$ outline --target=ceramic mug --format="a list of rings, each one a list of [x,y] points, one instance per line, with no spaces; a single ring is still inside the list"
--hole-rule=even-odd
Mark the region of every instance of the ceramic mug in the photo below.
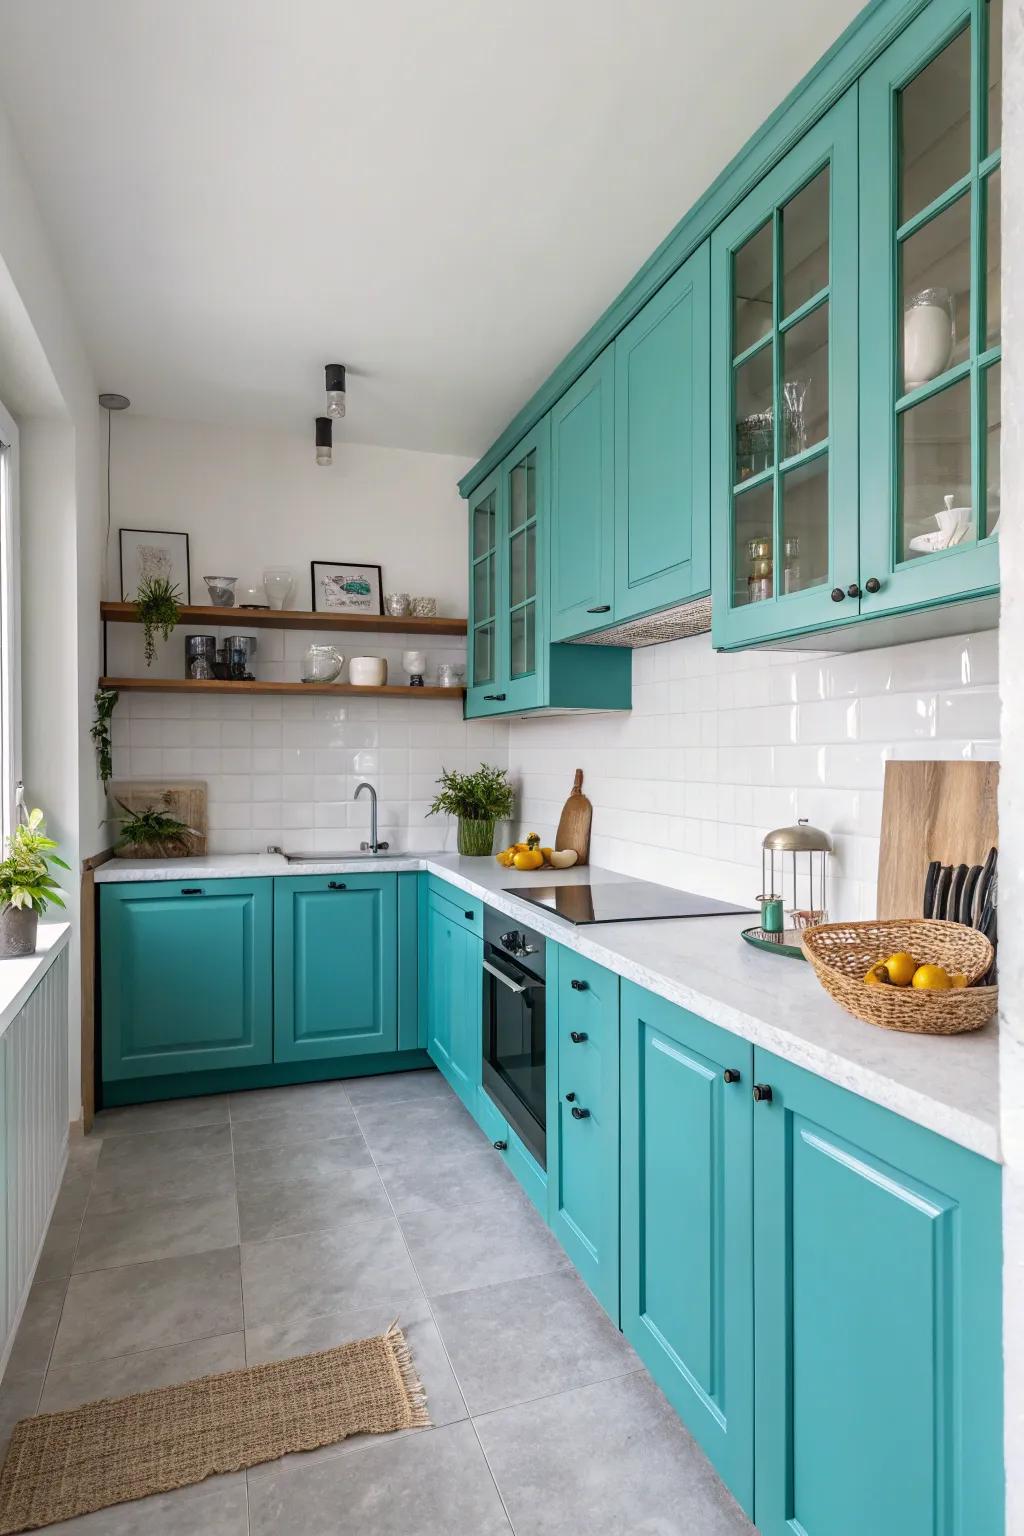
[[[371,656],[355,656],[349,661],[349,681],[351,685],[373,687],[383,686],[387,684],[388,668],[386,658]]]

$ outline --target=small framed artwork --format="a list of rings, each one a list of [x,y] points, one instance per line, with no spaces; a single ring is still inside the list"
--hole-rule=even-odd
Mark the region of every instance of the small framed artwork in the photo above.
[[[311,561],[312,604],[314,612],[327,612],[378,615],[383,613],[381,566],[361,563],[344,563]]]
[[[119,532],[120,553],[121,591],[122,602],[136,601],[140,584],[153,578],[164,578],[179,589],[181,603],[191,603],[188,533],[121,528]]]

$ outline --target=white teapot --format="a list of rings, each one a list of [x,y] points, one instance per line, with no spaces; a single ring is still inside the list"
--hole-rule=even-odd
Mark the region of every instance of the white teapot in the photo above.
[[[326,684],[334,682],[340,674],[344,664],[344,657],[333,645],[311,644],[305,652],[302,663],[301,678],[304,683],[317,683]]]

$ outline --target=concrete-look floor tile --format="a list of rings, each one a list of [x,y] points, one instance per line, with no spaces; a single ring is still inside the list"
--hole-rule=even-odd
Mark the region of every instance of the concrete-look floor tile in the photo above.
[[[455,1095],[443,1076],[435,1069],[429,1068],[349,1079],[347,1085],[349,1098],[357,1113],[364,1108],[382,1104],[455,1101]]]
[[[160,1175],[170,1163],[179,1166],[197,1161],[204,1161],[229,1154],[232,1150],[230,1128],[226,1121],[223,1125],[157,1131],[105,1138],[96,1171],[96,1184],[105,1188],[104,1181],[126,1169],[143,1170]]]
[[[93,1134],[105,1138],[133,1134],[140,1134],[223,1125],[229,1121],[227,1097],[224,1093],[194,1098],[176,1099],[112,1108],[98,1112],[94,1119]]]
[[[562,1536],[571,1529],[592,1536],[621,1536],[627,1532],[655,1532],[662,1536],[757,1536],[752,1526],[649,1376],[643,1371],[490,1414],[473,1421],[517,1536]]]
[[[236,1123],[268,1115],[277,1115],[289,1112],[318,1111],[347,1105],[349,1101],[346,1082],[341,1081],[322,1082],[234,1092],[229,1095],[229,1109],[232,1122]]]
[[[482,1143],[479,1150],[420,1157],[407,1156],[379,1160],[378,1167],[392,1203],[399,1217],[419,1211],[443,1212],[460,1210],[468,1205],[507,1200],[517,1205],[522,1198],[521,1188],[501,1156],[488,1143]]]
[[[467,1422],[381,1442],[356,1455],[335,1454],[305,1466],[301,1460],[259,1468],[248,1474],[251,1536],[394,1536],[510,1536],[510,1528],[471,1425]]]
[[[60,1321],[67,1285],[65,1278],[51,1281],[36,1279],[31,1288],[17,1331],[6,1373],[11,1378],[45,1371]]]
[[[79,1518],[47,1527],[47,1536],[139,1536],[143,1532],[148,1536],[249,1536],[246,1473],[239,1473],[211,1478],[202,1483],[148,1498],[119,1505]]]
[[[52,1220],[38,1262],[35,1278],[39,1280],[65,1280],[71,1271],[81,1229],[81,1219],[66,1221]]]
[[[242,1189],[237,1197],[242,1241],[252,1242],[330,1229],[343,1230],[349,1223],[377,1215],[390,1215],[389,1201],[378,1173],[371,1167],[341,1170],[332,1180],[291,1181]]]
[[[238,1247],[72,1276],[52,1357],[54,1366],[110,1357],[237,1331],[243,1327]]]
[[[519,1202],[473,1204],[456,1211],[417,1211],[401,1217],[401,1225],[427,1295],[431,1296],[486,1286],[506,1280],[547,1273],[568,1266],[567,1256],[524,1196]]]
[[[80,1131],[73,1128],[69,1140],[67,1171],[72,1176],[82,1178],[92,1178],[102,1149],[102,1136],[94,1131],[85,1137]]]
[[[414,1160],[418,1155],[441,1151],[448,1155],[458,1152],[478,1150],[486,1144],[478,1127],[458,1101],[441,1100],[406,1104],[378,1104],[358,1109],[358,1123],[374,1158],[380,1164]]]
[[[64,1224],[76,1221],[80,1223],[95,1182],[93,1175],[83,1176],[70,1169],[64,1176],[55,1204],[51,1221]]]
[[[98,1170],[88,1201],[88,1213],[123,1211],[142,1205],[147,1206],[158,1200],[173,1200],[232,1194],[235,1188],[235,1163],[229,1152],[211,1158],[169,1162],[160,1168],[124,1166]]]
[[[566,1270],[433,1298],[433,1313],[472,1415],[476,1415],[638,1370],[640,1362],[620,1332],[573,1271]]]
[[[231,1193],[172,1200],[157,1200],[125,1210],[110,1212],[97,1211],[90,1205],[83,1223],[74,1264],[75,1273],[136,1264],[171,1257],[237,1246],[239,1239],[235,1195]]]
[[[308,1108],[294,1108],[282,1113],[268,1113],[260,1117],[233,1122],[232,1127],[233,1148],[236,1155],[301,1141],[324,1140],[360,1134],[354,1111],[348,1104],[340,1104],[322,1109]]]
[[[404,1300],[422,1293],[395,1217],[388,1215],[354,1223],[344,1230],[310,1234],[259,1243],[245,1243],[242,1248],[242,1274],[246,1322],[251,1326],[279,1321],[282,1317],[308,1318],[345,1308],[359,1308],[392,1298]]]
[[[318,1182],[332,1184],[344,1173],[356,1169],[372,1169],[373,1161],[365,1142],[359,1133],[322,1141],[298,1141],[247,1152],[237,1152],[234,1161],[236,1181],[240,1191],[286,1182]]]
[[[38,1374],[12,1377],[9,1369],[0,1386],[0,1461],[5,1453],[14,1426],[22,1419],[34,1415],[38,1410],[43,1377]]]
[[[184,1382],[212,1374],[242,1368],[246,1365],[244,1333],[238,1332],[77,1365],[51,1367],[46,1377],[39,1406],[39,1412],[58,1412],[103,1398],[115,1398]]]

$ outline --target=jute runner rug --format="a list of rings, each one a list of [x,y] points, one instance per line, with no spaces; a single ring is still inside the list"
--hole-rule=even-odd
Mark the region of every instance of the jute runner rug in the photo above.
[[[401,1330],[395,1325],[385,1334],[293,1359],[215,1375],[114,1400],[101,1400],[70,1410],[27,1418],[16,1425],[0,1477],[0,1536],[33,1530],[110,1506],[196,1483],[214,1474],[232,1472],[275,1459],[287,1453],[319,1448],[358,1433],[381,1434],[430,1424],[426,1401]]]

